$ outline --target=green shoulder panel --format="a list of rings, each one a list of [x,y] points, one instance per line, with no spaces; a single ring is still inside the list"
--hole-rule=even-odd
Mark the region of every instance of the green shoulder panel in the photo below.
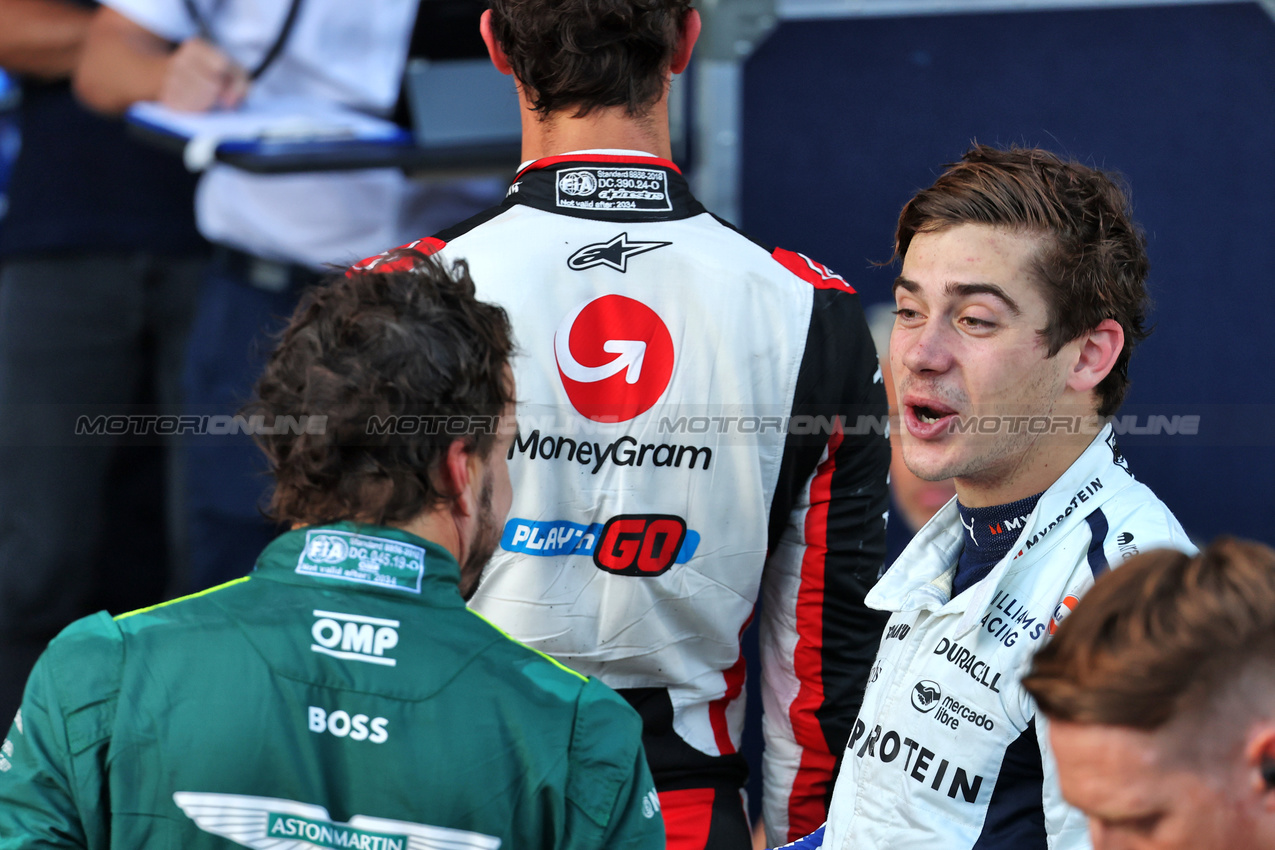
[[[617,800],[623,790],[634,778],[635,762],[644,758],[641,743],[642,723],[636,711],[614,691],[597,679],[589,679],[580,693],[571,747],[571,772],[566,795],[591,820],[599,826],[605,826],[612,817]]]
[[[48,677],[57,693],[65,721],[69,753],[74,757],[111,736],[124,661],[123,637],[117,624],[103,611],[74,622],[49,644],[44,661]]]

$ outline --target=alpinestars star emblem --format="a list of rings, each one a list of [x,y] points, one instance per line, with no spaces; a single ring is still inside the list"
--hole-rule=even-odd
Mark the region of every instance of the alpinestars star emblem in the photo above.
[[[588,245],[580,249],[568,259],[568,266],[574,270],[582,270],[598,266],[607,266],[625,274],[629,258],[644,253],[672,244],[668,242],[648,242],[630,241],[627,233],[622,233],[607,242]]]

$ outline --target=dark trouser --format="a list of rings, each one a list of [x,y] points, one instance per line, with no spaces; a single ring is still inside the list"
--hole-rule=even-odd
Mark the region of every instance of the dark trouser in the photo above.
[[[115,613],[162,600],[171,566],[180,561],[181,545],[173,515],[178,471],[170,441],[155,435],[128,438],[76,435],[77,418],[101,414],[176,413],[181,363],[203,259],[112,252],[9,260],[0,269],[0,718],[2,727],[17,708],[28,671],[48,640],[73,620],[105,606]]]
[[[668,850],[751,850],[752,839],[742,793],[748,774],[747,764],[741,755],[711,756],[694,749],[677,735],[673,728],[674,713],[668,690],[662,688],[629,688],[616,691],[641,715],[643,723],[643,745],[659,797],[665,825]]]
[[[219,250],[206,276],[190,337],[182,383],[188,413],[205,416],[234,416],[249,400],[279,331],[285,325],[305,284],[315,279],[291,267],[263,263],[258,266],[240,254]],[[186,437],[183,446],[186,475],[187,532],[190,546],[190,590],[200,590],[244,575],[253,569],[257,557],[281,529],[263,516],[270,485],[266,460],[247,433]],[[261,281],[277,287],[275,292],[253,284],[254,269],[262,272]]]

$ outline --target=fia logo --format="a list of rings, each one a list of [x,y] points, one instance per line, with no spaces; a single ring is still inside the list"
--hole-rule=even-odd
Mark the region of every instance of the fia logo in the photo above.
[[[580,170],[570,170],[562,172],[559,177],[558,187],[565,194],[578,197],[593,194],[598,188],[597,179],[592,171],[582,169]]]
[[[637,300],[613,294],[582,303],[563,319],[555,333],[554,350],[560,377],[569,400],[581,415],[598,422],[618,422],[630,420],[650,409],[669,386],[674,363],[674,351],[672,338],[665,324],[651,308]]]
[[[317,534],[310,539],[308,550],[306,554],[309,560],[319,563],[335,564],[343,562],[349,556],[349,546],[343,537],[332,535]]]

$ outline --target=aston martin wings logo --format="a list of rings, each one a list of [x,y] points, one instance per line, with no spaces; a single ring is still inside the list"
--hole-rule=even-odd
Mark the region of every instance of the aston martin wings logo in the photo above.
[[[497,850],[502,843],[499,838],[473,832],[361,815],[353,816],[348,823],[333,822],[323,806],[275,798],[213,793],[176,792],[173,800],[201,830],[257,850],[324,850],[330,848],[352,848],[356,850]]]
[[[627,264],[630,257],[670,245],[670,242],[652,242],[630,241],[626,231],[605,243],[598,243],[585,246],[570,257],[568,263],[570,268],[577,271],[604,265],[623,273],[627,272]]]

